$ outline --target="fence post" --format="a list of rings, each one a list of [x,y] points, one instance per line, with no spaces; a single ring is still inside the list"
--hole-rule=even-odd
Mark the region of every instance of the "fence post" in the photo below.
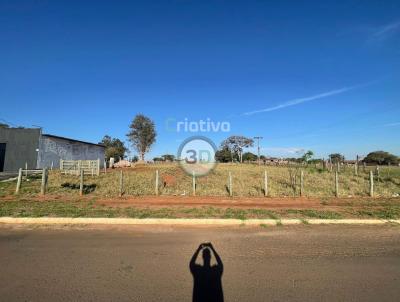
[[[25,176],[27,179],[28,175],[28,165],[26,161],[25,163]]]
[[[156,170],[156,174],[155,185],[155,193],[157,197],[159,194],[159,172],[160,171]]]
[[[193,176],[192,182],[193,192],[193,196],[196,196],[196,184],[195,171],[193,171],[193,175],[192,178]]]
[[[232,198],[233,194],[232,181],[232,176],[230,171],[229,174],[229,194]]]
[[[373,197],[374,195],[374,181],[373,172],[371,169],[370,174],[370,196]]]
[[[19,194],[20,189],[22,180],[22,168],[19,169],[17,184],[16,189],[16,194]]]
[[[123,172],[121,169],[120,173],[120,177],[119,192],[119,197],[122,197],[123,193]]]
[[[97,164],[97,176],[101,175],[100,174],[100,160],[98,157]]]
[[[104,172],[106,175],[107,167],[107,163],[105,159],[104,161]]]
[[[380,169],[378,164],[376,167],[376,173],[377,179],[379,182],[380,176]]]
[[[358,162],[356,162],[354,166],[354,170],[355,176],[358,176]]]
[[[84,172],[82,168],[80,171],[80,196],[84,195],[83,194],[83,190],[84,176]]]
[[[53,169],[54,164],[52,160],[51,165],[51,170],[53,170]]]
[[[340,164],[338,160],[337,165],[337,172],[340,172]]]
[[[335,174],[335,196],[338,197],[339,195],[339,180],[338,171],[336,171]]]
[[[301,170],[300,179],[300,196],[303,196],[304,192],[303,189],[304,191],[304,186],[303,188],[304,182],[304,174],[303,170]]]
[[[79,159],[78,163],[78,167],[77,172],[78,174],[81,169],[81,162]]]
[[[45,195],[46,194],[47,180],[47,169],[45,168],[43,168],[42,172],[41,189],[41,195]]]
[[[268,177],[266,169],[264,172],[264,196],[267,197],[268,195]]]

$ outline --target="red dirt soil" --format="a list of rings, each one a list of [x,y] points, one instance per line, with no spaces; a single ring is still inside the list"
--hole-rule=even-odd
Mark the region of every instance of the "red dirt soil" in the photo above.
[[[372,203],[387,202],[398,203],[400,206],[400,198],[304,198],[295,198],[291,197],[281,198],[249,197],[236,197],[232,198],[226,197],[186,196],[152,196],[103,198],[86,195],[82,197],[76,196],[68,196],[48,194],[44,196],[22,197],[21,200],[38,201],[75,202],[73,201],[94,201],[96,204],[111,207],[152,207],[156,208],[167,207],[201,207],[205,206],[209,207],[232,208],[252,208],[275,209],[337,209],[349,206],[357,208],[371,205]],[[18,200],[15,196],[11,195],[0,198],[0,201],[13,201]]]
[[[210,207],[233,208],[253,208],[276,209],[335,209],[346,206],[365,206],[371,201],[379,202],[383,200],[366,198],[360,199],[345,198],[341,199],[337,198],[328,199],[312,198],[259,198],[255,197],[251,198],[208,197],[198,196],[199,197],[187,196],[148,196],[144,197],[126,197],[110,199],[97,199],[95,203],[112,207],[169,207],[201,207],[206,206]],[[400,202],[399,198],[392,200]],[[385,202],[389,199],[384,199]]]

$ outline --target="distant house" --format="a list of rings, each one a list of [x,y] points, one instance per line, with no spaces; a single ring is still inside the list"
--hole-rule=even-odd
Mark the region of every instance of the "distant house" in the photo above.
[[[12,172],[16,171],[20,168],[25,168],[26,162],[29,169],[39,169],[52,166],[58,168],[61,160],[95,160],[100,159],[100,164],[102,167],[105,156],[105,146],[98,144],[47,134],[42,134],[41,129],[23,128],[0,128],[0,172]]]

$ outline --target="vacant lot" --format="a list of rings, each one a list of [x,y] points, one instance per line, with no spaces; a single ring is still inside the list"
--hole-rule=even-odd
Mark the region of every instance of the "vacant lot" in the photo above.
[[[300,170],[304,171],[304,196],[311,197],[330,197],[335,195],[335,173],[315,166],[293,168],[269,166],[261,166],[250,164],[219,164],[216,169],[206,176],[196,179],[196,194],[200,196],[229,196],[228,183],[229,171],[232,175],[233,196],[242,197],[259,197],[264,195],[264,170],[268,172],[268,197],[288,197],[299,196],[300,188]],[[138,165],[132,168],[123,169],[124,179],[123,191],[125,196],[147,196],[155,194],[155,178],[156,170],[159,170],[159,195],[166,196],[192,195],[192,178],[183,172],[177,164],[158,164],[156,165]],[[344,197],[366,197],[369,193],[369,170],[375,171],[375,167],[359,168],[358,176],[355,175],[353,167],[342,167],[339,176],[339,196]],[[110,168],[105,175],[104,171],[100,176],[85,176],[85,191],[88,195],[108,198],[119,196],[120,170]],[[381,167],[379,177],[375,174],[375,196],[380,197],[397,197],[400,193],[400,167]],[[77,195],[79,188],[79,176],[63,175],[58,171],[51,171],[49,176],[48,189],[48,194],[61,194],[65,196]],[[21,195],[26,196],[37,195],[40,191],[40,176],[36,177],[31,176],[22,183]],[[16,182],[0,183],[0,197],[14,194]]]

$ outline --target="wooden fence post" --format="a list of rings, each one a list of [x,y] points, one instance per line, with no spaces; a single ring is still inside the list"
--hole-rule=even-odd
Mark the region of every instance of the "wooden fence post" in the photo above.
[[[338,160],[337,165],[337,172],[340,172],[340,164]]]
[[[338,197],[339,195],[339,180],[338,171],[336,171],[335,174],[335,196]]]
[[[267,197],[268,195],[268,177],[266,169],[264,172],[264,196]]]
[[[155,185],[155,193],[157,197],[159,194],[159,172],[160,171],[156,170],[156,174]]]
[[[45,168],[43,168],[42,172],[41,189],[41,195],[45,195],[46,194],[47,184],[47,169]]]
[[[300,179],[300,196],[303,196],[304,192],[304,174],[303,170],[301,170]]]
[[[79,193],[81,197],[83,195],[84,179],[84,171],[82,168],[80,171],[80,189]]]
[[[97,176],[101,175],[100,174],[100,160],[98,157],[97,164]]]
[[[51,170],[53,170],[53,169],[54,164],[52,160],[51,165]]]
[[[121,169],[120,173],[120,177],[119,190],[119,197],[122,197],[123,193],[123,172]]]
[[[20,189],[22,180],[22,168],[19,169],[17,184],[16,189],[15,193],[16,191],[16,194],[19,194]]]
[[[193,186],[193,196],[196,196],[196,184],[195,171],[193,171],[192,188]]]
[[[358,176],[358,163],[355,163],[354,168],[355,177],[356,176]]]
[[[27,179],[28,175],[28,165],[26,161],[25,163],[25,176]]]
[[[379,182],[380,176],[380,169],[378,164],[376,167],[376,173],[377,179]]]
[[[105,159],[104,161],[104,172],[106,175],[107,167],[107,163]]]
[[[229,174],[229,194],[232,198],[233,194],[232,181],[232,176],[230,171]]]
[[[374,181],[373,172],[371,169],[370,174],[370,196],[373,197],[374,195]]]

